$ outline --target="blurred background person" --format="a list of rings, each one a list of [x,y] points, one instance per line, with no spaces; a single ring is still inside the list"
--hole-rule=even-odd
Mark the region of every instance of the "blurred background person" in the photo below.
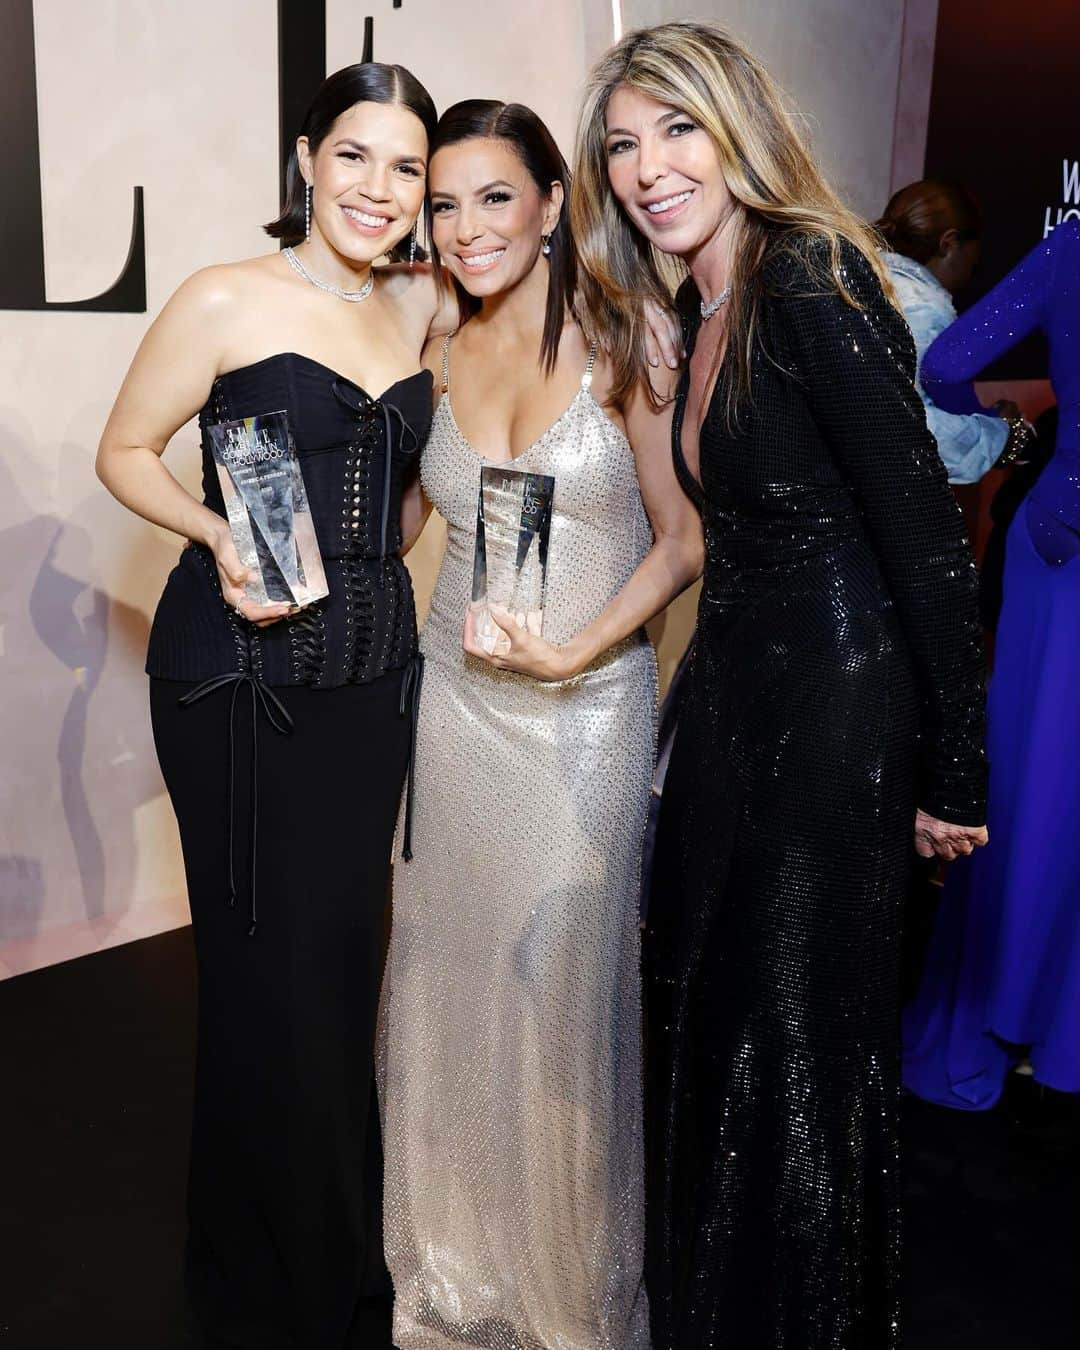
[[[1015,403],[1001,399],[991,409],[983,407],[971,386],[953,391],[948,410],[927,395],[920,373],[927,347],[958,317],[952,297],[970,284],[980,258],[981,214],[973,195],[960,184],[922,179],[895,192],[876,227],[889,246],[882,256],[915,341],[918,360],[916,384],[949,479],[952,484],[976,483],[990,468],[1003,468],[1017,460],[1033,434]]]

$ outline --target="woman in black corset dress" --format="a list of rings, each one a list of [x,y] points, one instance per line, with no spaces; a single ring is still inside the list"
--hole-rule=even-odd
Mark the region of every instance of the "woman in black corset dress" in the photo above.
[[[288,205],[267,231],[296,249],[205,270],[185,282],[150,329],[135,358],[104,433],[98,464],[103,482],[130,509],[190,540],[168,580],[153,626],[147,665],[156,748],[180,826],[198,959],[199,1031],[189,1195],[188,1283],[200,1320],[216,1345],[337,1350],[358,1335],[364,1301],[390,1294],[381,1241],[381,1156],[372,1063],[393,830],[407,768],[419,672],[412,593],[399,551],[402,484],[415,470],[432,413],[431,375],[417,367],[422,344],[438,325],[433,279],[418,268],[371,268],[379,255],[410,256],[436,110],[422,86],[403,68],[365,63],[339,71],[315,95],[288,169]],[[207,423],[285,409],[300,458],[330,594],[297,614],[248,602],[205,435]],[[160,458],[173,434],[197,412],[203,433],[203,503],[191,498]]]
[[[662,294],[659,254],[683,260],[691,273],[678,295],[691,357],[677,399],[672,445],[679,478],[705,517],[706,561],[695,654],[664,795],[647,940],[649,1166],[646,1263],[655,1350],[884,1350],[898,1345],[898,969],[901,904],[912,846],[950,858],[985,841],[982,672],[974,564],[913,382],[916,356],[907,326],[887,296],[871,233],[836,200],[803,147],[769,76],[746,51],[709,25],[672,24],[627,36],[594,70],[583,114],[573,210],[594,309],[605,316],[627,380],[639,364],[631,321],[618,313],[629,297]]]

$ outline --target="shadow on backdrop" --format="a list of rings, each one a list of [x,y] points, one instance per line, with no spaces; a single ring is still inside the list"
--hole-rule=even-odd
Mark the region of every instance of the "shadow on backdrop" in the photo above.
[[[17,455],[21,478],[38,473],[44,481],[43,459],[27,431],[17,431],[10,409],[0,426],[0,652],[7,699],[0,723],[13,772],[0,791],[5,823],[0,826],[0,943],[39,935],[47,910],[51,927],[84,920],[94,926],[94,948],[133,903],[137,861],[135,816],[140,806],[163,793],[151,739],[142,671],[149,625],[140,609],[112,597],[98,584],[95,546],[112,507],[101,489],[76,504],[67,518],[35,511],[10,469]],[[172,551],[144,529],[133,530],[132,566],[165,574]],[[66,443],[59,450],[59,478],[85,477],[87,449]],[[77,880],[79,902],[50,888],[68,888]],[[35,490],[38,501],[52,494]]]

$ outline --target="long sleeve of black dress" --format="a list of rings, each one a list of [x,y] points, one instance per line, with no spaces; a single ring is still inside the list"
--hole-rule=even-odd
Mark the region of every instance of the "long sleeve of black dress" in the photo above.
[[[986,770],[984,750],[984,662],[977,608],[977,573],[963,523],[915,387],[915,347],[905,321],[889,302],[867,259],[851,245],[841,247],[842,275],[857,308],[815,279],[826,259],[819,256],[816,269],[789,253],[774,270],[773,295],[779,305],[782,329],[813,417],[828,448],[855,494],[912,656],[921,699],[919,805],[934,818],[973,827],[985,823]]]

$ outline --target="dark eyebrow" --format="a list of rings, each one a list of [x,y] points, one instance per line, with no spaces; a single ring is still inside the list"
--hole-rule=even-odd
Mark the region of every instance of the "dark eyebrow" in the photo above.
[[[657,120],[657,125],[662,125],[678,117],[689,116],[680,109],[675,109],[662,115]],[[635,133],[625,128],[610,128],[605,132],[605,136],[619,135],[634,136]]]
[[[334,143],[334,148],[343,147],[350,147],[362,153],[370,154],[370,147],[350,138],[344,138]],[[424,164],[424,157],[416,155],[400,155],[396,161],[400,163],[413,163]]]
[[[514,191],[518,190],[513,184],[505,180],[495,180],[475,190],[473,195],[481,196],[495,188],[504,187]],[[437,190],[432,190],[431,194],[432,200],[436,198],[444,198],[456,200],[456,195],[450,192]]]

